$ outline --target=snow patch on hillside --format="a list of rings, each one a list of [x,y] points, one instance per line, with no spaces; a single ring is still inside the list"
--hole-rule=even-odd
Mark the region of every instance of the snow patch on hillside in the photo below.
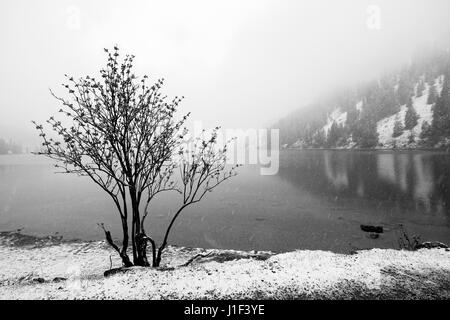
[[[420,139],[420,135],[422,130],[422,126],[424,122],[431,124],[433,115],[432,109],[432,105],[428,104],[427,103],[430,87],[427,83],[421,97],[413,97],[413,105],[419,117],[417,125],[410,130],[405,130],[401,135],[396,138],[392,137],[395,122],[398,120],[404,125],[404,121],[407,108],[406,105],[402,105],[399,112],[393,115],[380,120],[377,124],[377,129],[379,145],[380,148],[386,148],[399,147],[403,148],[408,147],[416,147],[417,143]],[[435,81],[435,83],[438,94],[442,91],[443,81],[443,76],[439,76]],[[410,144],[410,138],[411,134],[414,138],[414,142]]]
[[[360,112],[362,111],[363,103],[362,99],[361,101],[359,101],[356,105],[356,109]]]
[[[404,126],[404,121],[406,110],[406,105],[403,105],[398,113],[383,119],[378,122],[377,125],[378,141],[381,147],[391,147],[394,145],[406,143],[408,142],[409,131],[405,130],[402,135],[396,138],[392,138],[394,125],[396,121],[400,121]]]
[[[325,134],[326,137],[331,127],[334,122],[339,125],[345,125],[345,124],[347,120],[347,112],[343,112],[339,109],[341,108],[336,108],[332,113],[328,115],[326,124],[322,129]]]

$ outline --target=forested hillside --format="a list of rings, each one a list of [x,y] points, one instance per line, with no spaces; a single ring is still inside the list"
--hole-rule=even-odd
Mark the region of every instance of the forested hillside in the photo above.
[[[358,86],[330,96],[308,106],[303,107],[277,122],[271,127],[280,129],[281,144],[286,147],[309,148],[450,148],[450,52],[446,50],[416,59],[398,70]]]

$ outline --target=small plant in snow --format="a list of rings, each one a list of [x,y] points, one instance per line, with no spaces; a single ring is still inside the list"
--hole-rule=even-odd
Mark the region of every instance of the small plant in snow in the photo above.
[[[409,235],[402,224],[398,225],[400,226],[398,241],[399,249],[407,250],[412,251],[416,250],[418,245],[421,243],[421,237],[417,235]]]

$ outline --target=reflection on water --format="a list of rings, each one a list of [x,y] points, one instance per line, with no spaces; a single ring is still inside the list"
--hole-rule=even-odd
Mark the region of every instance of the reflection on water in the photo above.
[[[285,150],[280,153],[280,172],[274,176],[261,176],[259,166],[247,166],[240,168],[238,176],[221,185],[202,202],[190,208],[180,217],[169,240],[173,244],[204,247],[284,251],[295,249],[319,249],[347,252],[356,248],[385,247],[396,247],[398,225],[403,223],[412,234],[420,234],[423,239],[450,242],[450,155],[436,152],[395,152],[308,150]],[[58,232],[67,238],[102,239],[104,234],[97,226],[97,222],[104,222],[115,237],[121,236],[120,220],[110,199],[87,179],[68,175],[54,174],[51,162],[34,156],[0,156],[0,230],[9,230],[23,227],[27,233],[46,235]],[[157,241],[161,240],[163,230],[167,227],[177,201],[176,194],[162,194],[153,205],[147,224],[147,230]],[[378,240],[370,239],[359,227],[361,223],[383,225],[386,231]]]
[[[349,182],[348,177],[348,173],[346,169],[346,163],[339,160],[342,160],[335,157],[331,157],[329,153],[324,153],[324,167],[325,175],[334,186],[339,189],[341,188],[348,187]]]
[[[356,197],[379,201],[380,205],[395,201],[395,207],[427,213],[438,213],[449,214],[449,207],[450,155],[443,153],[417,152],[332,151],[315,151],[311,150],[302,152],[294,151],[288,151],[282,154],[284,157],[281,162],[280,176],[295,184],[329,196]]]

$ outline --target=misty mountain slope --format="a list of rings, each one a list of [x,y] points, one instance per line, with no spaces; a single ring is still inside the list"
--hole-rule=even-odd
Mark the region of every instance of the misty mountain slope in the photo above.
[[[297,110],[285,118],[277,122],[272,128],[279,128],[282,147],[305,148],[415,148],[450,148],[450,53],[446,51],[434,56],[412,62],[401,70],[384,76],[379,79],[322,99],[322,101]]]
[[[418,116],[417,123],[412,129],[404,129],[400,136],[394,137],[394,131],[395,123],[398,119],[405,128],[405,117],[407,110],[407,105],[402,105],[400,111],[391,116],[385,118],[377,122],[378,144],[379,147],[387,148],[402,147],[408,148],[409,147],[419,147],[421,140],[422,128],[425,123],[431,124],[433,120],[433,111],[432,104],[427,103],[430,87],[427,83],[424,95],[417,97],[412,97],[413,106]],[[443,75],[434,80],[438,93],[442,92],[443,77]],[[410,141],[411,135],[414,139],[414,141]]]

